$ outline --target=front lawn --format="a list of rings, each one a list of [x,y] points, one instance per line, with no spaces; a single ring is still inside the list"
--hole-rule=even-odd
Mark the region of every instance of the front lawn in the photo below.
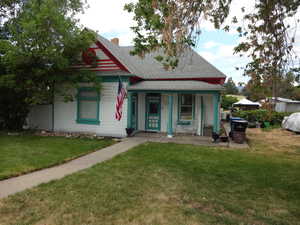
[[[44,137],[29,135],[10,136],[2,134],[0,134],[0,180],[3,179],[47,167],[64,162],[112,144],[114,142],[110,139],[104,139],[100,140],[94,139],[80,138],[50,137]]]
[[[299,224],[300,218],[300,164],[299,160],[288,157],[273,155],[259,154],[255,151],[220,149],[187,145],[152,143],[146,143],[135,148],[110,160],[57,181],[54,181],[0,200],[0,225],[12,224],[27,225],[32,224],[55,225],[61,224],[68,225],[96,224],[107,225],[121,224],[126,225],[179,225],[212,224]]]

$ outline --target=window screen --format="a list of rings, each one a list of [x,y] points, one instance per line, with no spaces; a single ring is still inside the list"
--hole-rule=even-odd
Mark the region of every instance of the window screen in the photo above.
[[[182,94],[180,95],[179,96],[179,120],[182,121],[189,120],[193,120],[194,101],[194,95],[190,94]]]

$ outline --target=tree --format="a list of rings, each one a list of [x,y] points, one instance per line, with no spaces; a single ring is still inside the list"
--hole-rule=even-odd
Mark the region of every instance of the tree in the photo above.
[[[222,95],[221,107],[225,110],[229,110],[232,106],[233,103],[238,102],[238,99],[237,98],[232,96],[228,96],[224,95],[223,97]]]
[[[230,26],[223,24],[229,13],[232,0],[206,0],[202,1],[186,0],[138,0],[137,3],[126,4],[125,9],[129,12],[134,13],[134,19],[138,24],[132,28],[136,36],[134,40],[135,49],[132,54],[143,56],[145,54],[160,48],[164,48],[164,56],[157,57],[157,60],[161,61],[167,69],[171,69],[177,66],[178,62],[178,57],[188,46],[195,46],[197,38],[201,32],[201,17],[214,23],[216,29],[230,30]],[[273,96],[277,96],[278,82],[292,66],[294,37],[291,25],[287,23],[288,18],[295,19],[296,23],[299,22],[299,18],[294,18],[300,5],[300,0],[251,0],[255,2],[255,9],[249,13],[246,13],[244,8],[240,9],[244,14],[243,22],[239,20],[235,16],[232,21],[234,27],[238,22],[242,22],[246,26],[238,26],[236,30],[244,40],[236,46],[235,53],[240,55],[247,54],[251,60],[244,69],[245,75],[250,76],[251,80],[258,83],[266,80],[270,81],[270,85]]]
[[[239,93],[239,91],[235,83],[231,77],[229,77],[227,81],[224,85],[226,95],[227,94],[231,94],[235,95]]]
[[[257,101],[264,99],[269,96],[271,96],[271,92],[269,87],[268,89],[268,85],[260,81],[261,80],[250,79],[242,91],[242,94],[248,98],[249,99],[256,102]]]
[[[272,94],[272,88],[271,81],[269,80],[259,80],[261,79],[253,80],[251,79],[246,85],[242,92],[242,94],[246,96],[252,100],[257,101],[263,99],[267,97],[274,97]],[[298,81],[295,75],[290,71],[277,81],[278,83],[277,93],[278,97],[280,97],[292,99],[299,99],[299,94],[300,94],[299,90],[295,85]]]
[[[85,51],[95,39],[94,33],[79,26],[74,16],[83,10],[83,3],[79,0],[61,0],[57,1],[49,0],[16,0],[18,1],[7,0],[8,5],[0,5],[0,9],[7,7],[14,12],[5,17],[0,30],[1,34],[0,45],[0,89],[6,90],[7,89],[16,96],[21,96],[15,99],[25,105],[27,110],[23,110],[24,114],[21,116],[26,117],[30,106],[51,101],[53,97],[54,92],[65,97],[66,100],[71,100],[73,96],[69,93],[69,89],[76,86],[79,82],[90,82],[97,83],[96,78],[94,73],[75,69],[72,66],[80,61],[81,52]],[[10,101],[10,109],[13,104],[18,102]]]

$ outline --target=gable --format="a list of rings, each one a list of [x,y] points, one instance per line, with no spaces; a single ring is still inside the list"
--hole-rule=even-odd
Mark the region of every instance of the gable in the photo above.
[[[97,43],[91,45],[89,49],[84,53],[82,55],[82,62],[73,67],[81,69],[87,69],[93,71],[99,71],[103,72],[112,71],[124,71],[128,72],[128,71],[125,66],[122,65],[117,58],[113,56],[109,50],[103,45],[99,42],[95,42]],[[96,63],[97,64],[93,66],[89,63],[88,54],[97,56]]]

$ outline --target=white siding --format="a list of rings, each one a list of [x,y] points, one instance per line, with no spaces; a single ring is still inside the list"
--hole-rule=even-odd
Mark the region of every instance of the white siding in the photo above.
[[[111,136],[122,137],[126,136],[127,118],[127,100],[126,98],[123,107],[123,115],[121,121],[117,121],[114,117],[115,111],[115,103],[117,92],[118,82],[103,82],[100,98],[100,103],[99,114],[100,124],[98,125],[79,124],[76,122],[77,116],[77,102],[76,98],[73,102],[64,103],[60,97],[55,98],[54,113],[54,127],[55,131],[80,132],[89,132],[104,136]],[[213,99],[212,95],[203,95],[197,94],[195,100],[195,118],[194,127],[186,125],[177,125],[178,115],[178,94],[173,94],[173,128],[174,132],[195,132],[199,133],[200,120],[201,95],[203,98],[204,102],[204,127],[211,126],[213,125]],[[51,124],[52,112],[51,106],[38,106],[33,109],[30,114],[29,117],[30,124],[32,128],[48,129],[52,128]],[[145,130],[145,116],[146,106],[145,104],[146,98],[146,93],[138,93],[138,130]],[[161,94],[161,132],[167,132],[168,112],[168,94]],[[72,93],[75,95],[77,91],[73,89]]]
[[[300,104],[290,103],[292,104],[286,104],[286,112],[300,112]]]
[[[54,131],[77,132],[84,132],[95,133],[102,136],[109,136],[122,137],[126,136],[127,118],[127,99],[125,99],[123,106],[123,115],[121,120],[117,121],[114,116],[115,116],[115,104],[117,92],[118,82],[103,82],[100,95],[99,114],[100,124],[98,125],[80,124],[76,122],[77,116],[77,100],[70,102],[64,102],[61,97],[56,97],[54,107]],[[52,113],[51,106],[38,106],[33,109],[29,115],[30,126],[33,128],[46,129],[51,129],[52,117]],[[71,92],[76,95],[77,90],[72,90]]]
[[[275,111],[278,112],[286,112],[286,110],[287,104],[284,102],[277,102],[275,106]]]
[[[212,126],[213,124],[213,118],[214,114],[213,109],[214,111],[213,106],[213,95],[203,95],[204,105],[205,114],[204,119],[204,125],[205,127]]]
[[[145,107],[146,109],[145,100],[145,95],[146,97],[145,93],[138,93],[138,104],[137,102],[138,106],[138,130],[145,130]]]
[[[275,111],[278,112],[299,112],[300,110],[300,104],[291,103],[281,102],[277,102],[275,106]]]

